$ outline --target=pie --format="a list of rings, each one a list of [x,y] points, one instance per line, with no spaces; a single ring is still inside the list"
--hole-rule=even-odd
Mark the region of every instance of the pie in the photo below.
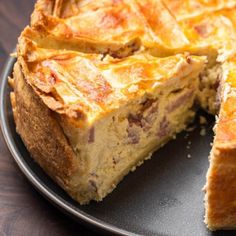
[[[93,200],[100,201],[115,188],[124,176],[151,157],[152,153],[189,126],[199,108],[217,116],[214,141],[210,156],[210,165],[207,175],[205,202],[206,213],[205,222],[210,230],[236,228],[236,52],[236,0],[170,0],[102,0],[98,1],[86,0],[38,0],[31,18],[31,24],[24,29],[19,38],[17,49],[17,61],[14,67],[13,79],[8,80],[14,89],[10,95],[16,128],[32,157],[70,196],[81,204],[85,204]]]

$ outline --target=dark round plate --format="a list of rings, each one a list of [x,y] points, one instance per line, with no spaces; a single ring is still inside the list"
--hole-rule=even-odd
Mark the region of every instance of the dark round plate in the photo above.
[[[53,182],[31,158],[20,138],[16,133],[11,108],[9,97],[10,88],[7,82],[7,77],[11,75],[14,59],[9,59],[7,63],[1,79],[0,96],[0,115],[2,131],[10,152],[23,173],[36,188],[41,193],[56,206],[74,218],[104,230],[122,235],[197,235],[235,235],[235,231],[228,232],[219,231],[215,233],[208,231],[204,223],[204,207],[203,200],[204,196],[202,189],[205,183],[205,177],[208,166],[208,156],[213,135],[212,128],[214,121],[213,117],[209,116],[205,136],[200,136],[200,126],[190,133],[184,132],[178,135],[176,139],[170,142],[154,154],[151,160],[147,161],[134,172],[129,174],[117,187],[112,193],[99,203],[92,202],[91,204],[85,206],[81,206],[70,198],[64,191]]]

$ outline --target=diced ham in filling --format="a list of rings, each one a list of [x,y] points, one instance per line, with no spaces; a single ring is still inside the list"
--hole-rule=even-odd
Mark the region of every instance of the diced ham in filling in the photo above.
[[[88,139],[88,143],[93,143],[95,140],[95,128],[93,127],[89,129]]]
[[[160,123],[159,128],[157,132],[157,134],[158,138],[162,138],[168,135],[170,131],[170,125],[167,119],[166,120],[166,116],[164,116]]]
[[[141,127],[142,127],[142,118],[143,120],[142,114],[132,115],[131,113],[128,117],[129,126],[132,127],[134,125]]]
[[[158,108],[158,101],[153,99],[147,99],[143,104],[142,102],[142,106],[140,110],[140,113],[136,114],[130,114],[127,119],[128,121],[128,126],[127,130],[129,143],[136,144],[138,143],[140,138],[139,135],[140,128],[144,130],[145,132],[149,130],[151,128],[154,121],[157,116]]]
[[[206,26],[208,26],[205,22],[205,24],[196,25],[194,28],[195,30],[198,34],[200,36],[204,38],[208,36],[209,32],[209,28]]]
[[[139,130],[136,128],[132,126],[130,126],[127,128],[128,136],[128,143],[131,144],[135,144],[139,143],[140,139],[140,137]]]
[[[193,95],[193,90],[188,90],[187,92],[182,95],[172,103],[168,105],[166,109],[168,112],[172,112],[176,110],[177,108],[181,106],[186,102],[187,102],[190,97],[191,99],[192,93]]]
[[[137,114],[129,114],[128,119],[127,117],[128,123],[127,131],[128,137],[128,143],[135,144],[139,143],[140,139],[140,134],[142,131],[146,132],[150,130],[153,126],[154,122],[156,122],[159,117],[158,116],[158,101],[155,99],[147,99],[143,104],[142,102],[142,106],[140,110]],[[186,89],[188,90],[179,95],[176,94],[177,98],[173,101],[169,103],[165,109],[166,113],[167,114],[171,113],[175,111],[180,107],[186,104],[192,97],[194,93],[195,92],[191,89]],[[170,131],[170,123],[168,120],[166,114],[161,120],[158,126],[158,130],[156,132],[157,137],[161,139],[167,136],[169,136]]]

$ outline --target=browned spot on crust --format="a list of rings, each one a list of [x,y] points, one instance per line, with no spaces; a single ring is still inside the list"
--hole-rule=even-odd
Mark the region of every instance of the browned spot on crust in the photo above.
[[[208,31],[207,24],[202,24],[194,26],[195,31],[202,37],[207,37],[208,35]]]

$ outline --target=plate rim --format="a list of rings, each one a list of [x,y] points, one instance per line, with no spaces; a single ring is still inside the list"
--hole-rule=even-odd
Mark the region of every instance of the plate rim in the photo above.
[[[113,234],[128,236],[133,235],[138,235],[138,234],[119,228],[115,226],[97,218],[85,212],[80,209],[74,209],[70,206],[71,204],[64,200],[45,184],[45,186],[37,179],[37,175],[27,164],[24,160],[24,157],[18,152],[18,148],[16,144],[11,137],[11,133],[7,125],[7,118],[5,112],[5,106],[7,99],[4,95],[6,88],[7,88],[8,78],[11,75],[13,66],[17,58],[15,58],[8,56],[2,71],[0,78],[0,125],[3,137],[8,148],[14,160],[24,175],[40,194],[52,204],[56,206],[60,210],[64,210],[68,215],[89,225]]]

